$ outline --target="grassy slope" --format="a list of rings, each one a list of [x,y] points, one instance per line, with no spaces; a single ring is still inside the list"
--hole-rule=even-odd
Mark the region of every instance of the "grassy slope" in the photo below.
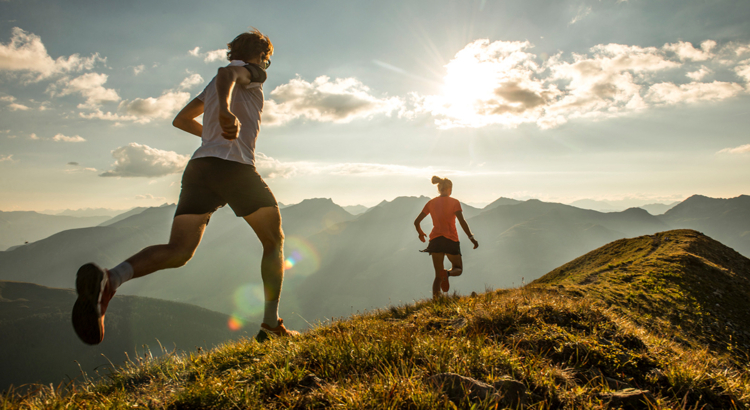
[[[747,353],[750,349],[750,317],[747,313],[750,299],[750,260],[711,238],[691,230],[676,230],[635,238],[615,241],[556,269],[535,281],[533,285],[557,285],[569,294],[580,295],[603,301],[636,322],[670,334],[693,346],[708,345],[714,350],[732,353],[738,360],[747,360]]]
[[[750,368],[733,354],[717,353],[696,339],[684,344],[675,339],[692,335],[670,326],[642,326],[634,313],[618,304],[607,305],[594,297],[571,297],[571,291],[584,292],[586,285],[556,285],[566,277],[556,273],[553,286],[536,284],[522,289],[502,290],[469,297],[453,297],[413,304],[356,316],[313,329],[296,340],[276,340],[263,344],[250,341],[228,344],[207,353],[169,356],[158,360],[143,358],[111,376],[110,382],[77,386],[67,393],[45,387],[21,397],[4,397],[0,408],[325,408],[410,408],[417,409],[496,408],[494,399],[454,398],[454,402],[429,384],[428,377],[448,371],[491,383],[510,377],[526,385],[526,408],[610,408],[605,393],[630,386],[651,391],[650,403],[636,408],[750,408]],[[658,271],[661,259],[654,260]],[[581,267],[581,279],[587,277]],[[669,290],[663,287],[651,293]],[[508,402],[502,399],[498,409]]]

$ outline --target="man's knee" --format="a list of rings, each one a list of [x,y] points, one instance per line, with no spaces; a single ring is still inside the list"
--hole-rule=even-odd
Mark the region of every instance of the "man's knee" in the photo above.
[[[186,265],[188,261],[192,258],[195,252],[195,248],[176,245],[170,245],[171,256],[170,260],[172,267],[180,267]]]
[[[280,228],[277,230],[273,230],[259,238],[261,242],[264,249],[268,251],[277,250],[283,248],[283,245],[285,237],[283,232]]]

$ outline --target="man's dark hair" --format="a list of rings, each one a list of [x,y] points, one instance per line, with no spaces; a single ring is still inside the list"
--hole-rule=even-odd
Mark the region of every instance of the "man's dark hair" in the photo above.
[[[242,33],[229,43],[227,45],[229,49],[227,53],[227,57],[229,61],[234,60],[248,60],[260,55],[262,61],[268,61],[273,53],[273,45],[268,37],[264,35],[258,30],[254,28],[250,31]]]

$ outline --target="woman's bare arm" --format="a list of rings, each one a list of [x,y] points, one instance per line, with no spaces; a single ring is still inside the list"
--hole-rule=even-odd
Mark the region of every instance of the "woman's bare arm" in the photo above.
[[[420,213],[414,222],[415,227],[419,235],[419,237],[420,241],[425,242],[426,235],[423,231],[420,224],[423,219],[428,215],[420,211]]]
[[[471,241],[474,245],[474,249],[478,248],[479,244],[478,243],[474,238],[473,234],[471,232],[470,228],[463,215],[462,211],[457,211],[456,214],[455,214],[462,228]]]

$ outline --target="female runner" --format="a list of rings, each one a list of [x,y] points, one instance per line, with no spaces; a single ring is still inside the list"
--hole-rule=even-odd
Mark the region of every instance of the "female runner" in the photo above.
[[[425,206],[414,222],[420,241],[425,242],[426,235],[421,228],[420,223],[427,215],[431,215],[433,223],[433,228],[429,236],[429,246],[421,252],[427,252],[431,255],[435,272],[435,277],[432,288],[434,300],[441,296],[441,290],[446,293],[450,289],[449,276],[460,276],[462,272],[462,260],[459,241],[455,221],[458,220],[462,228],[476,249],[479,245],[475,239],[463,215],[460,203],[457,199],[450,197],[452,190],[452,183],[449,179],[432,176],[432,183],[437,185],[440,196],[431,199]],[[444,270],[444,256],[447,256],[452,266],[451,271]]]

